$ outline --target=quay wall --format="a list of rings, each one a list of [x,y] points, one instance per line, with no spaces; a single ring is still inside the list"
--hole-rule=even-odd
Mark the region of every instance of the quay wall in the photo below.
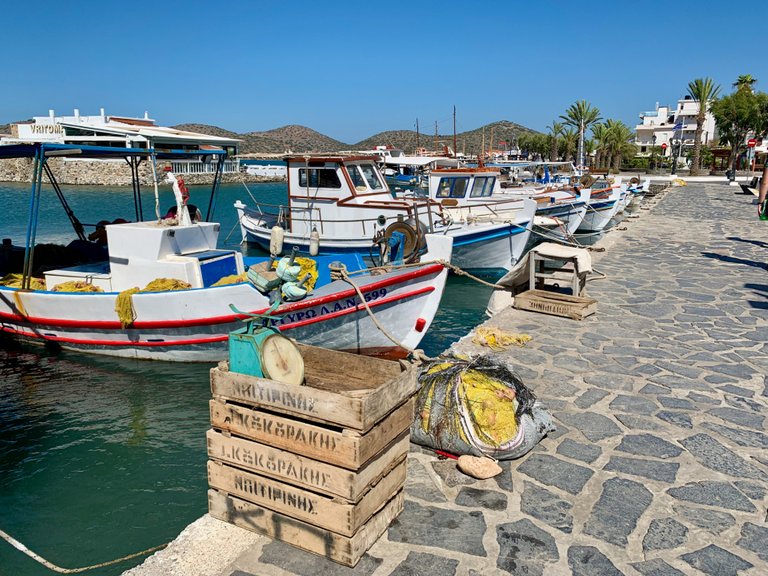
[[[132,182],[130,168],[125,160],[89,160],[52,158],[47,161],[60,185],[130,186]],[[0,182],[15,182],[28,183],[32,181],[33,160],[28,158],[0,159]],[[222,183],[259,182],[284,181],[278,178],[250,175],[243,172],[222,174]],[[210,174],[182,174],[186,184],[212,184],[214,175]],[[142,186],[152,185],[152,165],[143,161],[139,167],[140,182]],[[163,183],[164,177],[163,163],[159,163],[157,169],[157,178],[159,183]],[[49,181],[44,173],[44,180]]]

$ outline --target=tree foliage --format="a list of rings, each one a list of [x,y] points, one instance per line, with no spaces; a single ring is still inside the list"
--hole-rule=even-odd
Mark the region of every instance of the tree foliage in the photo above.
[[[758,137],[764,137],[768,131],[768,94],[739,87],[736,91],[714,102],[711,109],[717,123],[721,142],[731,146],[730,163],[731,169],[735,170],[739,155],[745,150],[747,137],[752,134]]]
[[[585,100],[579,100],[570,106],[566,111],[565,115],[560,116],[565,125],[575,128],[578,132],[579,136],[578,158],[580,163],[583,158],[583,144],[586,131],[592,126],[601,120],[599,109],[593,106]]]

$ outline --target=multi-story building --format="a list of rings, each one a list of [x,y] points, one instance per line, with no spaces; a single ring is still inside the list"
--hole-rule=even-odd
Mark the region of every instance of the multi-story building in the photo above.
[[[687,149],[691,149],[694,144],[695,133],[697,126],[696,118],[699,111],[699,103],[687,95],[679,100],[676,107],[660,106],[657,102],[655,111],[648,111],[640,114],[641,123],[636,126],[636,133],[635,144],[639,147],[638,156],[650,156],[652,147],[658,148],[666,145],[663,155],[669,156],[674,153],[679,156],[684,156]],[[706,145],[713,140],[716,134],[715,119],[709,110],[705,116],[701,144]],[[682,149],[678,148],[682,142]]]

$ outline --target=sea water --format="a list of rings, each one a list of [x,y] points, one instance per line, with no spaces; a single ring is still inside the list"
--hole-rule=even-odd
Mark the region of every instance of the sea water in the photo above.
[[[0,338],[0,527],[48,560],[67,569],[96,564],[168,542],[189,524],[207,511],[206,432],[209,426],[209,363],[173,363],[109,358],[17,344]],[[490,289],[465,278],[450,277],[438,314],[421,345],[428,355],[437,355],[483,320]],[[84,225],[119,218],[137,220],[130,188],[62,187],[73,211]],[[220,247],[238,248],[241,237],[233,204],[236,199],[253,204],[253,198],[276,204],[285,201],[285,184],[223,185],[210,220],[221,222]],[[29,184],[0,184],[0,204],[3,208],[0,238],[11,238],[16,245],[24,245],[29,214]],[[68,243],[76,236],[55,193],[46,186],[41,197],[37,242]],[[0,576],[48,576],[51,572],[0,540]],[[89,572],[95,576],[116,575],[144,560],[140,558]],[[191,187],[191,200],[206,215],[209,200],[204,187]],[[143,189],[143,219],[154,219],[155,199],[151,189]],[[175,201],[165,185],[160,194],[159,214],[164,214]]]

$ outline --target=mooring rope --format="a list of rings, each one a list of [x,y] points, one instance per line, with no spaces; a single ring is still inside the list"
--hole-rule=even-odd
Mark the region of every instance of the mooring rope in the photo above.
[[[112,565],[137,557],[158,551],[166,547],[169,543],[164,544],[157,546],[113,560],[97,564],[79,568],[63,568],[56,565],[42,557],[8,534],[0,529],[0,537],[15,548],[45,567],[55,572],[63,574],[75,574]]]

